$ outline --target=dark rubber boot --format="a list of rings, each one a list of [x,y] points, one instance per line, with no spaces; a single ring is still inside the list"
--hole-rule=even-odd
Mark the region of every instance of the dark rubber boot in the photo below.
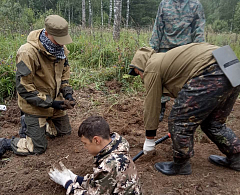
[[[211,155],[208,159],[210,163],[211,161],[211,163],[216,165],[225,167],[238,171],[240,171],[240,153],[236,154],[235,154],[228,157],[224,157],[216,155]]]
[[[166,102],[162,103],[161,104],[161,112],[159,118],[160,123],[162,120],[163,120],[165,111],[166,109]]]
[[[8,150],[12,150],[11,145],[11,140],[9,139],[4,138],[0,138],[0,159],[4,153]]]
[[[0,159],[2,156],[6,151],[4,147],[3,148],[3,143],[5,138],[0,138]]]
[[[172,162],[174,161],[168,162],[160,162],[155,164],[155,168],[160,172],[166,175],[190,175],[192,173],[191,166],[188,160],[185,160],[181,162]]]
[[[26,138],[26,134],[27,126],[25,122],[25,116],[24,113],[21,117],[21,127],[19,131],[19,134],[20,138]]]

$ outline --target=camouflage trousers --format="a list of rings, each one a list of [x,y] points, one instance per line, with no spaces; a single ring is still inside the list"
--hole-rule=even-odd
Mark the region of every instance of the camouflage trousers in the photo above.
[[[24,138],[13,138],[11,141],[11,146],[15,154],[22,155],[36,154],[40,154],[46,151],[47,147],[47,143],[46,134],[53,138],[53,137],[71,134],[71,127],[69,121],[68,115],[61,116],[45,117],[40,117],[32,115],[26,114],[25,115],[25,121],[27,128],[26,133],[26,137]]]
[[[212,65],[204,69],[201,75],[193,78],[186,83],[178,94],[169,117],[169,131],[171,134],[173,145],[173,156],[176,158],[191,158],[194,154],[194,135],[196,128],[200,125],[201,129],[208,137],[212,141],[216,144],[221,152],[227,156],[240,152],[240,140],[230,128],[226,127],[225,122],[231,111],[240,91],[240,86],[233,88],[228,80],[217,64],[212,64]]]
[[[161,98],[161,103],[167,103],[165,102],[170,101],[170,97],[166,96],[163,95]]]

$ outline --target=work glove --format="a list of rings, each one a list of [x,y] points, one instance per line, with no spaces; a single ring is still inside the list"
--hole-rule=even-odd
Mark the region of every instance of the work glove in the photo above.
[[[58,109],[65,110],[67,106],[64,104],[64,101],[58,101],[54,100],[51,107],[56,108],[54,109]]]
[[[74,174],[71,170],[67,169],[71,178],[72,181],[75,182],[76,182],[78,175]]]
[[[147,153],[154,150],[155,148],[155,139],[148,139],[146,138],[144,143],[143,150],[144,154],[148,154]]]
[[[68,172],[69,175],[72,181],[75,182],[77,175],[75,174],[70,170],[66,168],[64,164],[60,161],[59,163],[61,167],[64,172]]]
[[[69,103],[73,109],[74,105],[75,107],[76,101],[72,96],[72,94],[68,93],[67,95],[66,93],[65,99],[69,101]],[[70,107],[69,109],[71,109]]]
[[[64,109],[73,109],[76,103],[75,101],[64,100],[64,105],[67,107]]]
[[[72,94],[68,93],[67,95],[66,93],[65,99],[71,101],[75,101],[75,100],[72,96]]]
[[[57,183],[58,184],[62,185],[64,188],[67,182],[72,180],[68,170],[65,167],[64,171],[62,166],[66,167],[60,162],[59,161],[60,167],[61,165],[62,170],[58,170],[58,169],[54,167],[50,169],[50,171],[48,173],[50,177],[50,179]]]

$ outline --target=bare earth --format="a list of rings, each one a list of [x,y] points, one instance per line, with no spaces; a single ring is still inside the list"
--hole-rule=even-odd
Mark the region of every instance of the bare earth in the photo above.
[[[67,168],[69,168],[75,173],[82,176],[92,172],[92,167],[93,157],[87,153],[77,134],[80,123],[90,115],[100,115],[104,117],[110,125],[111,131],[117,132],[125,137],[129,142],[131,147],[130,152],[132,157],[142,150],[142,146],[144,142],[143,117],[143,106],[144,94],[137,94],[130,97],[119,93],[119,85],[115,81],[106,83],[108,90],[104,92],[97,91],[94,87],[89,87],[82,90],[75,91],[74,96],[77,100],[77,104],[73,110],[68,111],[72,128],[72,134],[68,136],[52,139],[48,139],[48,149],[44,154],[40,155],[25,156],[25,157],[15,155],[11,152],[7,152],[0,161],[0,195],[10,195],[14,194],[39,195],[65,194],[65,189],[49,179],[47,172],[51,165],[62,159]],[[154,163],[162,161],[172,161],[171,139],[169,139],[160,144],[156,148],[156,152],[141,157],[135,162],[137,167],[144,194],[175,195],[183,195],[187,194],[192,195],[236,195],[240,194],[240,173],[210,164],[207,159],[209,155],[214,154],[222,155],[216,146],[198,129],[195,135],[195,155],[191,160],[193,173],[189,176],[166,176],[158,172],[154,168]],[[0,137],[7,137],[18,136],[18,131],[20,127],[20,113],[15,99],[7,103],[7,111],[0,113]],[[228,126],[233,129],[238,136],[240,136],[240,100],[237,100],[233,110],[227,121]],[[159,128],[157,134],[158,138],[162,137],[167,134],[167,118],[174,100],[171,100],[167,105],[166,113],[163,122],[159,124]]]

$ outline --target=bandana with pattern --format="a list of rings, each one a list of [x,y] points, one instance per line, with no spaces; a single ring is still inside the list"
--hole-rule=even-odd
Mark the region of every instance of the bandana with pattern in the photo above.
[[[64,53],[64,49],[63,46],[57,45],[51,42],[51,40],[47,37],[45,35],[45,30],[46,32],[45,28],[41,33],[39,38],[41,42],[46,50],[57,58],[63,59],[67,58],[66,57]]]

